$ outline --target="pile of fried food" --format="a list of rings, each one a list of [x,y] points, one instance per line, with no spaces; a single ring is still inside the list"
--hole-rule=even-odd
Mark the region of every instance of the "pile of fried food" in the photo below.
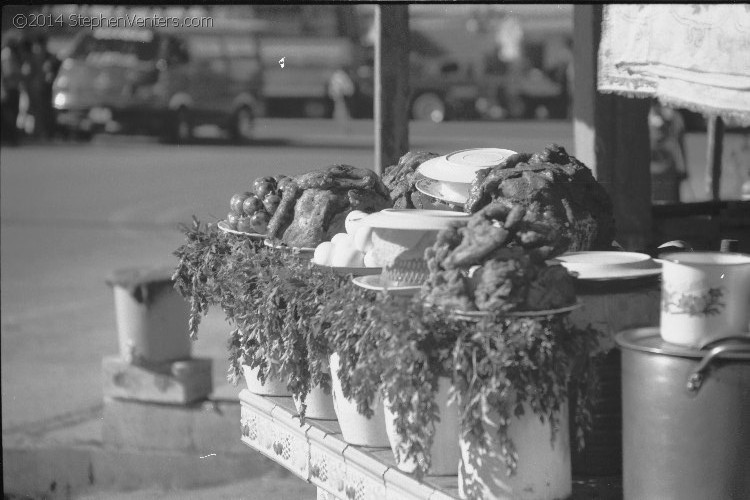
[[[498,219],[491,222],[480,212],[470,218],[467,224],[457,224],[440,232],[434,245],[424,252],[430,276],[422,288],[422,295],[426,302],[451,310],[505,312],[550,310],[572,305],[575,301],[574,279],[562,265],[549,265],[545,262],[546,250],[518,243],[517,235],[521,229],[518,218],[519,210],[507,214],[504,219],[497,212]]]
[[[322,242],[330,240],[335,234],[345,232],[345,221],[348,214],[355,210],[372,213],[392,206],[389,191],[375,172],[347,165],[334,165],[329,167],[313,171],[294,177],[284,188],[281,200],[268,225],[268,237],[292,247],[304,247],[313,248]]]
[[[465,224],[441,231],[435,245],[424,253],[431,274],[423,289],[423,295],[429,303],[464,311],[534,311],[555,309],[575,303],[573,277],[560,265],[548,265],[545,261],[565,252],[610,248],[614,232],[614,222],[611,200],[603,188],[593,177],[590,170],[559,146],[551,145],[539,154],[520,153],[510,156],[494,167],[479,171],[473,183],[464,210],[473,214]]]
[[[479,171],[471,186],[469,198],[463,209],[468,213],[476,213],[485,210],[493,213],[486,215],[492,218],[497,211],[509,213],[516,207],[521,206],[524,212],[518,215],[522,224],[527,222],[531,230],[546,236],[545,244],[551,245],[554,253],[558,254],[564,251],[605,250],[610,248],[614,236],[615,228],[611,199],[601,184],[595,180],[590,169],[557,145],[549,145],[541,154],[518,153],[507,158],[493,168]],[[519,238],[537,238],[539,237],[522,231]]]

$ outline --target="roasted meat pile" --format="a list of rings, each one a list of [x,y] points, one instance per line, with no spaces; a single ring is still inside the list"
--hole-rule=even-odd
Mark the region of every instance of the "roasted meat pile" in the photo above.
[[[553,254],[566,251],[605,250],[610,248],[614,235],[615,227],[611,200],[602,186],[596,181],[588,168],[557,145],[550,145],[541,153],[534,154],[520,153],[510,156],[493,168],[479,171],[472,185],[469,198],[464,208],[467,213],[485,212],[486,218],[493,219],[513,212],[513,223],[519,222],[525,228],[517,232],[515,240],[525,246],[533,240],[542,242],[539,246],[550,246]]]
[[[508,209],[506,205],[493,203],[473,215],[467,223],[457,224],[439,233],[435,245],[424,252],[430,276],[423,286],[422,295],[428,302],[443,307],[465,311],[477,310],[494,312],[547,310],[567,306],[575,302],[574,278],[560,265],[548,266],[544,260],[563,251],[557,227],[524,220],[527,210],[520,204],[513,205]]]
[[[295,177],[284,188],[281,201],[268,226],[268,237],[294,247],[316,247],[319,243],[330,240],[337,233],[345,232],[345,218],[353,209],[372,213],[392,206],[388,190],[375,172],[347,165],[334,165],[326,168],[309,172]]]

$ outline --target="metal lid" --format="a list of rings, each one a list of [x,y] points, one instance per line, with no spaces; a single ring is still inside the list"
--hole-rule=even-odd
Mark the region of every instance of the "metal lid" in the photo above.
[[[621,349],[627,349],[655,354],[701,359],[713,348],[721,344],[729,346],[735,343],[738,347],[736,351],[729,349],[717,355],[717,358],[750,361],[750,335],[741,338],[735,337],[724,339],[719,339],[700,349],[672,344],[663,340],[657,327],[649,327],[623,331],[616,336],[616,342]]]

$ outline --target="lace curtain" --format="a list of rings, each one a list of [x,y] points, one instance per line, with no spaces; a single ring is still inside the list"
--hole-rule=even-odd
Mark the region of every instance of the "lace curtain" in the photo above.
[[[615,93],[632,97],[656,97],[665,105],[689,109],[703,114],[720,116],[729,123],[742,126],[750,126],[750,4],[681,4],[629,5],[609,5],[604,7],[601,42],[599,52],[598,90],[604,93]]]

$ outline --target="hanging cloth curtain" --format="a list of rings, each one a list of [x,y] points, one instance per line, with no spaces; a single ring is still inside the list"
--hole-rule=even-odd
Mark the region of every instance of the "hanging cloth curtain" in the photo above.
[[[598,90],[604,93],[614,93],[632,97],[656,97],[665,105],[689,109],[707,115],[716,115],[735,125],[750,126],[750,4],[699,4],[623,5],[604,6],[601,41],[599,51]]]

